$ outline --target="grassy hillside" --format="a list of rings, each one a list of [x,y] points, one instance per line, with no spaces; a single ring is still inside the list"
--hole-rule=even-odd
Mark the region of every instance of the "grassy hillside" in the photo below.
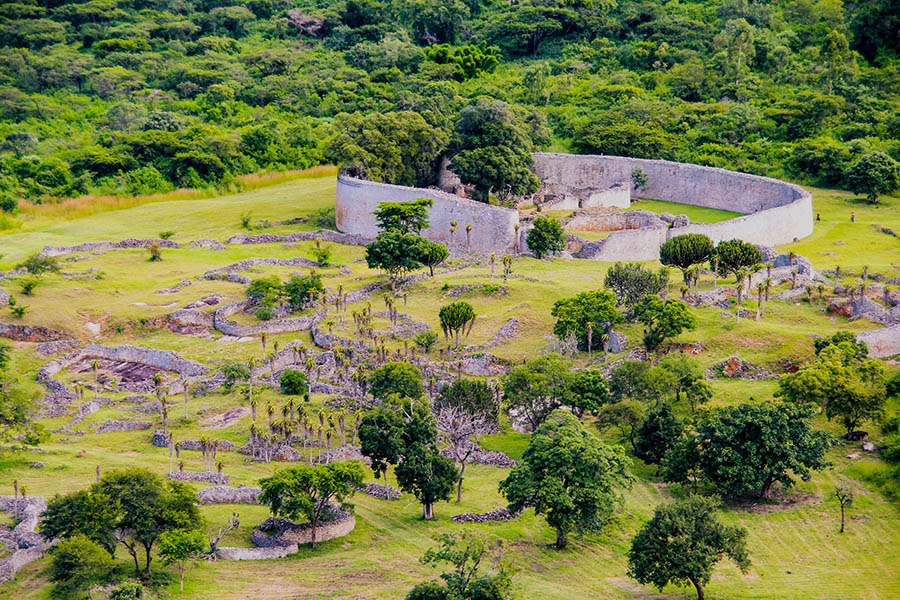
[[[504,505],[496,487],[507,471],[482,465],[468,468],[462,503],[438,503],[435,522],[422,522],[420,506],[408,494],[398,501],[382,501],[360,494],[353,498],[358,526],[350,535],[285,559],[244,563],[202,562],[187,574],[185,596],[200,599],[350,598],[385,599],[402,597],[416,583],[438,575],[417,561],[438,532],[467,530],[499,535],[514,548],[520,570],[515,582],[522,598],[571,599],[690,598],[693,592],[671,588],[661,595],[626,578],[626,553],[632,536],[658,503],[678,492],[660,482],[653,468],[635,459],[632,468],[638,479],[624,494],[625,504],[602,535],[574,539],[567,551],[552,550],[553,531],[529,510],[515,520],[500,524],[454,525],[448,517],[459,512],[482,512]],[[729,507],[722,512],[723,520],[748,527],[752,569],[745,575],[727,561],[716,569],[706,597],[716,599],[889,599],[900,595],[896,555],[900,537],[900,509],[865,480],[888,467],[875,457],[847,459],[855,445],[835,447],[829,454],[834,467],[817,474],[780,503]],[[79,338],[109,345],[130,344],[169,349],[213,367],[261,354],[260,340],[225,341],[215,336],[183,336],[146,323],[211,292],[233,299],[244,297],[243,285],[195,279],[206,270],[253,256],[312,256],[312,242],[288,248],[279,244],[232,246],[222,252],[201,248],[163,249],[163,262],[149,264],[145,250],[120,250],[63,265],[66,272],[101,271],[103,278],[82,281],[51,274],[27,300],[12,280],[1,285],[32,307],[23,322],[68,330]],[[206,237],[222,239],[241,231],[240,214],[252,209],[254,220],[284,221],[311,215],[333,203],[334,177],[301,179],[233,196],[155,202],[73,218],[35,214],[24,231],[1,236],[6,267],[43,246],[150,236],[171,229],[180,243]],[[811,358],[813,336],[875,328],[875,323],[825,314],[817,304],[773,302],[762,321],[742,319],[739,323],[716,308],[695,309],[700,327],[677,338],[677,342],[701,341],[706,349],[699,357],[705,368],[734,355],[782,373],[785,364]],[[462,296],[475,307],[478,319],[468,343],[486,342],[511,315],[520,318],[520,336],[490,351],[516,362],[545,350],[552,325],[549,310],[556,299],[601,286],[607,263],[560,259],[551,262],[518,258],[506,294],[487,296],[477,289]],[[95,465],[104,471],[139,464],[165,475],[169,460],[167,450],[151,447],[147,431],[75,436],[53,435],[40,454],[6,454],[0,457],[0,481],[18,480],[33,495],[49,496],[85,488],[93,481]],[[851,203],[849,194],[813,189],[815,209],[823,215],[813,236],[790,247],[824,268],[838,260],[847,271],[868,264],[872,272],[898,277],[897,240],[877,230],[876,225],[900,228],[894,197],[878,208]],[[171,411],[176,439],[196,439],[203,434],[244,445],[251,422],[248,416],[227,429],[205,429],[205,418],[241,404],[239,393],[192,396],[184,422],[180,397]],[[439,330],[437,313],[453,286],[490,281],[490,266],[478,264],[410,286],[405,312]],[[364,266],[362,248],[333,245],[333,266],[322,270],[327,286],[353,290],[382,276]],[[772,398],[774,381],[712,380],[715,406]],[[0,599],[49,599],[45,559],[27,567],[12,583],[0,585]],[[33,344],[14,343],[12,368],[26,392],[41,393],[33,374],[47,359],[38,356]],[[283,465],[252,463],[233,453],[219,454],[233,483],[250,485]],[[250,546],[249,533],[268,513],[263,507],[239,506],[241,526],[223,542],[229,545]],[[847,482],[858,494],[845,535],[838,535],[839,507],[830,494],[836,482]],[[484,439],[484,446],[520,458],[529,436],[508,430]],[[78,429],[113,418],[138,418],[127,404],[113,404],[87,417]],[[203,507],[212,536],[235,506]],[[269,336],[269,344],[298,338],[311,347],[308,332]],[[251,276],[296,272],[299,268],[257,267]],[[314,228],[311,223],[270,227],[258,231],[279,232]],[[172,296],[154,293],[186,279],[193,283]],[[200,469],[199,452],[183,451],[186,469]],[[284,396],[265,388],[260,403],[284,404]],[[638,324],[621,327],[635,347],[642,333]],[[177,579],[172,578],[160,592],[164,598],[177,596]],[[70,422],[72,414],[42,422],[50,430]],[[314,394],[308,407],[315,411],[328,397]],[[820,417],[815,424],[836,433],[840,428]],[[70,371],[59,376],[70,383],[85,376]],[[586,353],[574,359],[575,366],[589,365]],[[619,441],[614,431],[601,434],[610,443]],[[93,335],[86,325],[99,323],[101,334]],[[593,366],[603,366],[602,352],[594,354]],[[46,465],[31,469],[26,462],[37,459]],[[850,210],[856,210],[856,223],[846,223]],[[387,328],[387,320],[375,319],[375,328]],[[680,285],[673,272],[670,290]],[[897,412],[896,398],[888,409]]]

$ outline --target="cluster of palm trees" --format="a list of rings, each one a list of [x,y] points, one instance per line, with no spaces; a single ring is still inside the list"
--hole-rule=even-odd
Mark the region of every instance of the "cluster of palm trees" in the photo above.
[[[255,459],[268,463],[282,446],[292,447],[298,441],[302,448],[301,454],[306,457],[311,464],[320,460],[324,453],[327,461],[334,442],[339,438],[341,447],[347,445],[348,428],[352,429],[351,445],[357,443],[359,427],[363,414],[360,410],[350,413],[342,409],[328,414],[323,408],[313,415],[302,406],[296,405],[292,398],[281,408],[281,419],[274,419],[275,410],[271,403],[267,403],[268,426],[262,426],[254,421],[251,425],[249,446]]]

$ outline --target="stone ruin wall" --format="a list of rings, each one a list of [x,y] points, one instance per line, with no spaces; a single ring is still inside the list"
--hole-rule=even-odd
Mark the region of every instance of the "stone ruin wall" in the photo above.
[[[422,197],[434,199],[434,205],[429,212],[430,226],[422,232],[422,236],[446,245],[450,248],[466,250],[466,226],[472,224],[469,250],[477,252],[510,252],[515,248],[516,228],[519,219],[517,210],[489,205],[438,190],[400,186],[362,180],[339,174],[337,182],[336,205],[336,221],[338,229],[342,232],[375,238],[378,231],[373,213],[381,202],[410,202]],[[450,222],[455,220],[457,225],[452,244],[450,237]]]
[[[736,238],[760,245],[777,246],[811,235],[813,228],[812,196],[798,186],[775,179],[685,163],[609,156],[536,153],[534,171],[543,183],[543,188],[584,200],[624,182],[630,182],[632,168],[639,167],[648,175],[648,185],[638,193],[641,197],[743,213],[741,217],[713,224],[696,223],[672,229],[639,229],[615,231],[592,251],[590,258],[601,260],[656,260],[660,246],[670,237],[688,233],[703,233],[716,242]],[[470,250],[479,252],[506,252],[515,247],[517,211],[491,206],[438,190],[406,187],[372,182],[339,175],[337,186],[336,211],[338,229],[344,232],[373,237],[378,233],[373,212],[382,201],[411,201],[423,196],[436,200],[429,214],[431,226],[422,233],[426,237],[450,246],[450,221],[457,220],[457,227],[452,247],[465,249],[465,226],[472,223]]]
[[[713,224],[696,223],[674,229],[640,229],[613,232],[591,257],[598,260],[654,260],[658,258],[658,249],[668,238],[687,233],[703,233],[716,242],[736,238],[759,245],[776,246],[810,235],[813,229],[812,196],[800,187],[780,180],[684,163],[608,156],[536,153],[534,171],[543,182],[549,182],[559,194],[569,188],[574,195],[586,189],[605,189],[619,182],[630,181],[632,168],[639,167],[648,175],[647,188],[631,194],[647,198],[744,213],[744,216]]]

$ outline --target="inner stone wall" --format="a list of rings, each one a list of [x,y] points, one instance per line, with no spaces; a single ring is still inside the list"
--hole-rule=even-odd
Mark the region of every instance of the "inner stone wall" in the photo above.
[[[373,237],[378,233],[374,212],[382,202],[410,202],[423,197],[432,198],[435,202],[429,213],[430,226],[421,233],[424,237],[444,244],[451,248],[483,252],[501,252],[512,251],[515,247],[518,212],[512,209],[489,205],[438,190],[391,185],[352,178],[345,175],[339,175],[337,182],[336,209],[336,225],[341,232]],[[451,221],[456,221],[457,225],[452,241],[450,231]],[[467,247],[466,225],[472,226]]]

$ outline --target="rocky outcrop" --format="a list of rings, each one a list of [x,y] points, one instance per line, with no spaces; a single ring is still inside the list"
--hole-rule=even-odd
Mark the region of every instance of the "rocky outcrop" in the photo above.
[[[856,338],[867,345],[869,356],[875,358],[885,358],[900,355],[900,325],[895,325],[890,327],[858,333]]]
[[[501,345],[518,336],[519,332],[519,319],[516,317],[512,317],[486,342],[478,347],[478,350],[486,350]]]
[[[0,510],[12,515],[17,511],[20,518],[19,522],[10,532],[10,542],[14,549],[9,556],[0,561],[0,582],[11,581],[19,570],[28,564],[40,559],[50,545],[40,534],[35,531],[40,520],[40,516],[46,507],[46,503],[43,497],[38,496],[25,498],[10,496],[0,496]]]
[[[777,377],[763,367],[754,364],[736,357],[732,357],[718,363],[706,371],[707,377],[719,378],[742,379],[758,380],[767,379],[773,379]]]
[[[197,492],[200,505],[245,504],[258,504],[259,495],[262,493],[262,489],[258,487],[236,487],[218,485],[205,488]]]
[[[75,349],[80,345],[79,341],[72,339],[54,341],[40,343],[36,348],[36,351],[42,356],[49,356],[73,351]]]
[[[479,352],[474,355],[462,359],[462,372],[467,375],[483,377],[505,375],[509,370],[509,365],[506,361],[492,354]]]

